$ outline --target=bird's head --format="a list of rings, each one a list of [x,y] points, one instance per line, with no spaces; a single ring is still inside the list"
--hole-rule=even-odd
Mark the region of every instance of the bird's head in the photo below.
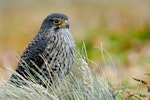
[[[43,28],[41,27],[45,28],[52,29],[50,28],[59,29],[65,28],[69,29],[68,17],[66,15],[59,13],[55,13],[48,15],[43,22],[42,26],[40,27]]]

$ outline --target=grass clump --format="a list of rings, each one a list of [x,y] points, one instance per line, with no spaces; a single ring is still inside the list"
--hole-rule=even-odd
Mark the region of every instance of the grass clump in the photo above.
[[[114,96],[113,98],[113,93],[110,91],[109,86],[107,82],[102,80],[101,81],[97,79],[96,73],[91,70],[87,62],[87,57],[84,57],[79,54],[78,53],[75,59],[75,62],[69,74],[60,79],[61,78],[58,79],[59,83],[57,86],[49,86],[46,88],[40,85],[35,83],[28,80],[25,80],[27,84],[28,85],[17,86],[12,83],[2,80],[0,80],[0,100],[115,100]]]

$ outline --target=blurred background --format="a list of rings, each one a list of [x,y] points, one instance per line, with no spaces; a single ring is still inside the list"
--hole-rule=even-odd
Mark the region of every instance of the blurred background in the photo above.
[[[134,77],[144,79],[149,81],[149,76],[143,75],[146,73],[150,73],[150,0],[95,0],[40,0],[0,0],[0,69],[0,77],[6,79],[10,76],[10,73],[6,70],[4,66],[10,66],[15,69],[17,65],[16,57],[18,59],[28,44],[39,30],[41,24],[44,18],[49,14],[54,12],[58,12],[63,13],[69,16],[70,22],[70,30],[76,42],[77,48],[81,50],[83,42],[85,43],[89,59],[97,63],[98,66],[103,66],[105,71],[107,75],[113,76],[117,73],[117,77],[121,79],[123,84],[134,83],[131,78]],[[106,63],[105,61],[106,66],[104,66],[103,58],[100,50],[101,46],[109,53],[113,60],[112,62],[110,58],[107,54],[102,55],[105,57]],[[117,72],[113,70],[115,65]],[[109,66],[109,70],[107,73],[107,66]],[[102,72],[96,71],[100,74]]]

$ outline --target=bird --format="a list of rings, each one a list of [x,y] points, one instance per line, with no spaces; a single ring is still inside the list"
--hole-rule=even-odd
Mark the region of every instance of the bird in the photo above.
[[[24,79],[27,80],[32,81],[36,83],[45,87],[52,84],[57,84],[56,78],[62,78],[69,73],[70,70],[74,62],[74,57],[75,43],[73,38],[69,30],[69,20],[67,16],[67,15],[60,13],[52,13],[47,16],[42,23],[41,27],[39,31],[33,39],[28,45],[22,55],[18,63],[18,65],[15,71],[15,72],[19,74],[12,74],[9,80],[13,83],[21,84],[25,83]]]

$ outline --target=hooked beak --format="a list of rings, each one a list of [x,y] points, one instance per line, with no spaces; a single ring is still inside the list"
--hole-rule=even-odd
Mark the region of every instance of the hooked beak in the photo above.
[[[61,27],[64,28],[69,28],[69,24],[67,20],[65,20],[61,23]]]

